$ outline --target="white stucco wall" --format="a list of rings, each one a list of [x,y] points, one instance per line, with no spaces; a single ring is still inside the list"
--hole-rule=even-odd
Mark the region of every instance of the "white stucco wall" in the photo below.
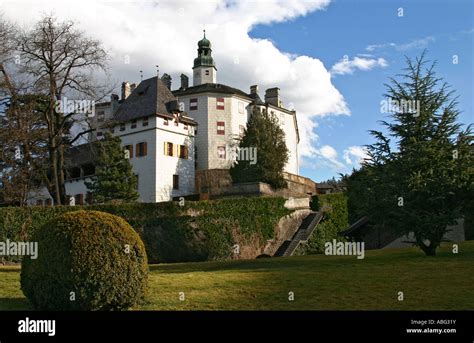
[[[131,122],[126,122],[124,131],[120,131],[120,125],[115,126],[113,135],[121,138],[123,146],[133,145],[133,154],[130,159],[133,171],[138,177],[139,202],[158,202],[172,200],[172,196],[183,196],[193,194],[195,190],[194,147],[194,126],[185,124],[180,121],[176,127],[173,120],[168,120],[168,125],[164,125],[164,119],[160,117],[149,116],[147,126],[143,126],[143,119],[137,119],[137,128],[131,129]],[[87,188],[84,183],[84,178],[66,181],[66,195],[74,196],[82,193],[86,202]],[[164,142],[188,146],[188,159],[165,155],[163,147]],[[37,200],[44,200],[51,198],[45,187],[30,193],[28,205],[36,205]],[[137,143],[147,142],[147,152],[146,156],[137,157]],[[179,190],[173,190],[173,174],[179,175]]]
[[[251,101],[247,98],[234,95],[207,92],[200,94],[193,94],[179,97],[179,101],[183,102],[185,106],[185,111],[198,122],[198,133],[195,140],[198,154],[197,161],[197,170],[210,169],[225,169],[230,167],[231,163],[227,154],[225,160],[219,159],[217,149],[220,146],[226,146],[233,136],[238,136],[240,132],[240,125],[246,127],[251,111],[250,105]],[[269,111],[273,111],[285,133],[285,140],[289,153],[289,158],[284,170],[289,173],[295,174],[299,175],[298,148],[297,129],[295,125],[294,115],[286,111],[279,110],[277,107],[269,106]],[[217,135],[217,121],[225,121],[225,135]],[[223,98],[225,103],[224,110],[216,110],[216,98]],[[198,99],[198,110],[190,110],[190,99]],[[239,103],[243,103],[244,113],[239,113]]]

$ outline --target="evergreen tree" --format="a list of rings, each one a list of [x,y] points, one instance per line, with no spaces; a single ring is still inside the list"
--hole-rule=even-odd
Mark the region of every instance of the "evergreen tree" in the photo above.
[[[392,79],[387,88],[386,97],[397,105],[390,116],[391,122],[381,121],[388,134],[378,131],[371,131],[377,142],[368,146],[369,160],[363,167],[348,178],[349,196],[349,208],[361,215],[368,215],[372,222],[380,228],[390,228],[404,234],[413,232],[415,240],[414,244],[422,249],[426,255],[434,255],[447,231],[447,226],[455,223],[457,219],[467,214],[472,207],[474,178],[471,124],[463,130],[461,124],[457,122],[458,113],[456,99],[446,83],[436,76],[434,69],[435,63],[428,65],[424,55],[414,61],[407,59],[407,69],[401,80]],[[402,106],[407,103],[416,104],[416,106]]]
[[[119,137],[113,137],[110,133],[106,133],[105,138],[96,143],[97,158],[95,162],[96,172],[91,182],[85,182],[86,186],[92,194],[94,203],[105,203],[118,200],[131,202],[138,199],[137,183],[138,181],[136,175],[133,174],[132,166],[124,150],[121,145],[121,141]]]
[[[257,155],[256,162],[245,160],[239,160],[231,167],[230,172],[234,183],[245,182],[264,182],[270,184],[273,188],[277,189],[286,187],[286,183],[283,177],[283,169],[288,160],[288,150],[286,146],[284,132],[279,125],[276,117],[265,111],[261,111],[255,106],[239,146],[240,149],[250,148],[251,149],[255,148]]]

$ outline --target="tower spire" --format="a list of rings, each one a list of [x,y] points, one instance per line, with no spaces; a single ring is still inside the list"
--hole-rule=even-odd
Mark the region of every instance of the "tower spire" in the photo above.
[[[193,86],[199,85],[205,83],[216,83],[216,71],[217,71],[212,55],[212,46],[211,42],[207,39],[206,35],[206,31],[204,28],[203,33],[203,37],[198,43],[198,56],[194,59],[193,72]]]

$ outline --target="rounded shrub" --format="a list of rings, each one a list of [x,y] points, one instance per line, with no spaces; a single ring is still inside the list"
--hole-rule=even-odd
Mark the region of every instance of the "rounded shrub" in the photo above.
[[[24,258],[22,262],[21,279],[21,290],[36,309],[47,310],[125,310],[137,304],[144,297],[147,286],[148,269],[145,248],[139,236],[131,226],[121,218],[104,212],[80,210],[60,215],[37,230],[31,240],[38,243],[38,254],[37,259]]]

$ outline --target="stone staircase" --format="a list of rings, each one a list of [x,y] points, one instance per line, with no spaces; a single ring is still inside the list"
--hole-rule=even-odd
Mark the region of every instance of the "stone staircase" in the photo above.
[[[298,229],[290,240],[285,240],[275,253],[274,257],[292,256],[295,251],[298,247],[301,242],[306,242],[319,224],[323,217],[322,212],[311,212],[303,221]]]

